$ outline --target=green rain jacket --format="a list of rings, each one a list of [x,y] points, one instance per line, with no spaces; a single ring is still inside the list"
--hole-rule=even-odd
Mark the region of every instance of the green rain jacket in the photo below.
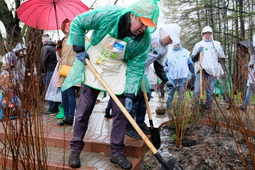
[[[135,3],[129,7],[125,8],[117,6],[110,6],[86,12],[76,17],[72,22],[70,30],[70,35],[68,41],[69,44],[72,45],[84,46],[85,42],[85,37],[88,30],[93,30],[88,47],[88,49],[90,45],[96,45],[108,34],[116,39],[118,36],[118,24],[121,17],[122,16],[127,13],[130,12],[138,16],[141,16],[153,19],[153,20],[157,25],[157,21],[159,14],[159,10],[156,2],[152,0],[143,0]],[[144,74],[145,62],[147,59],[148,54],[151,40],[150,33],[154,32],[155,28],[148,27],[145,32],[141,37],[137,38],[130,37],[125,37],[123,40],[128,42],[126,47],[126,51],[124,57],[124,62],[127,62],[126,81],[125,91],[124,93],[132,95],[136,95],[140,87],[141,80]],[[84,65],[76,61],[74,64],[72,69],[68,75],[62,87],[62,91],[84,80]]]

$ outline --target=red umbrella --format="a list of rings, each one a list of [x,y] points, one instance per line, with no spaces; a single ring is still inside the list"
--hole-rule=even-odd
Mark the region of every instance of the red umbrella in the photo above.
[[[22,3],[20,7],[18,8],[17,12],[19,19],[27,25],[31,27],[40,29],[45,30],[59,30],[61,27],[62,21],[66,19],[67,18],[72,20],[75,16],[84,12],[88,11],[89,9],[86,5],[79,0],[29,0],[23,3]]]

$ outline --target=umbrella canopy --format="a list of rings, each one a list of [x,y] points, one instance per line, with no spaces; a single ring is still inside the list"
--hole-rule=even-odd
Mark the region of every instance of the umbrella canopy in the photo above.
[[[80,14],[89,10],[89,8],[83,3],[79,0],[29,0],[21,4],[17,11],[18,17],[19,19],[27,25],[34,28],[45,30],[59,30],[61,27],[62,21],[66,19],[67,18],[71,20],[76,16]]]

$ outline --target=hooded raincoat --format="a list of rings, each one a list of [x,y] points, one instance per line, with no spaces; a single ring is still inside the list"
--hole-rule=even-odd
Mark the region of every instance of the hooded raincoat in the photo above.
[[[13,77],[13,80],[12,80],[15,85],[18,85],[20,90],[22,91],[23,89],[23,85],[22,81],[24,81],[25,77],[26,68],[25,65],[25,60],[23,55],[25,55],[26,46],[24,44],[20,43],[18,43],[14,49],[3,56],[3,70],[1,74],[10,75],[10,73]],[[19,51],[24,51],[24,54],[18,56],[18,52],[21,52]]]
[[[166,62],[167,68],[168,66],[167,76],[169,80],[173,81],[177,79],[184,79],[184,83],[186,82],[190,74],[189,71],[194,72],[194,69],[192,65],[193,63],[190,57],[190,53],[187,49],[183,48],[181,44],[180,45],[180,49],[176,50],[175,50],[173,46],[172,46],[168,52]]]
[[[90,56],[90,60],[93,65],[98,68],[105,68],[106,63],[104,63],[104,56],[95,56],[90,49],[96,46],[107,36],[118,40],[118,33],[119,29],[129,29],[129,24],[123,25],[127,28],[117,28],[120,26],[119,21],[121,17],[130,12],[137,16],[140,16],[150,18],[157,24],[157,19],[159,15],[158,5],[152,0],[146,0],[142,1],[139,1],[127,8],[116,6],[110,6],[83,13],[73,20],[68,41],[72,45],[84,46],[85,42],[86,31],[93,30],[92,34],[90,38],[90,42],[87,47],[87,51]],[[115,61],[120,61],[126,65],[126,69],[112,69],[114,68],[99,70],[100,75],[103,77],[110,87],[114,89],[114,81],[119,82],[120,86],[124,86],[123,91],[121,88],[115,91],[113,90],[115,94],[121,94],[125,93],[127,94],[136,95],[140,87],[140,83],[143,76],[146,61],[149,50],[151,39],[150,35],[156,28],[148,27],[143,35],[139,37],[127,36],[123,39],[120,40],[125,42],[125,50],[123,58],[114,60],[118,53],[119,52],[113,50],[114,46],[111,46],[103,52],[102,48],[100,54],[104,55],[110,52],[107,57],[111,57],[112,63],[107,64],[114,64]],[[102,87],[90,85],[91,82],[86,82],[86,78],[93,76],[79,60],[75,60],[72,69],[68,75],[62,87],[62,91],[69,87],[85,80],[84,84],[99,90],[106,90]],[[112,76],[121,72],[125,73],[118,77],[125,76],[124,81],[126,82],[120,82],[120,79],[114,79],[109,82],[108,83],[105,75]],[[98,81],[95,77],[93,81],[97,82]]]
[[[165,25],[161,28],[157,29],[152,35],[152,40],[150,50],[147,61],[146,62],[145,74],[147,77],[149,81],[149,83],[153,82],[154,77],[148,76],[149,75],[151,71],[149,68],[149,66],[153,63],[155,71],[158,77],[165,83],[168,81],[168,77],[167,79],[163,66],[164,66],[165,57],[168,51],[169,45],[166,46],[161,44],[160,40],[166,36],[170,36],[173,41],[174,41],[177,39],[179,39],[179,36],[181,28],[179,25],[175,24],[168,24],[166,25]],[[154,85],[150,84],[151,89]]]
[[[219,58],[226,58],[224,54],[224,52],[221,46],[220,42],[213,40],[213,36],[211,39],[212,40],[205,40],[203,37],[203,40],[195,44],[194,48],[193,49],[192,56],[197,54],[199,47],[203,47],[202,67],[208,74],[218,78],[222,76],[224,73],[224,71],[220,63],[218,62]],[[195,73],[197,73],[198,72],[200,67],[199,62],[198,60],[196,63],[195,61]],[[206,30],[209,27],[205,27],[202,32],[201,34],[203,34],[203,32],[208,32],[206,31],[212,32],[211,29]]]

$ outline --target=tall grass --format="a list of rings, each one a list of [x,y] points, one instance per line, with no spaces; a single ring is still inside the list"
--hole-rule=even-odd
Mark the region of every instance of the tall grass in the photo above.
[[[167,110],[167,113],[169,117],[172,124],[174,125],[176,134],[176,147],[181,147],[183,138],[186,132],[187,128],[189,128],[190,125],[193,121],[194,123],[195,114],[191,111],[191,107],[188,103],[187,101],[190,101],[189,97],[185,97],[188,95],[185,96],[183,101],[178,100],[178,95],[175,95],[174,101],[173,101],[171,110]]]

